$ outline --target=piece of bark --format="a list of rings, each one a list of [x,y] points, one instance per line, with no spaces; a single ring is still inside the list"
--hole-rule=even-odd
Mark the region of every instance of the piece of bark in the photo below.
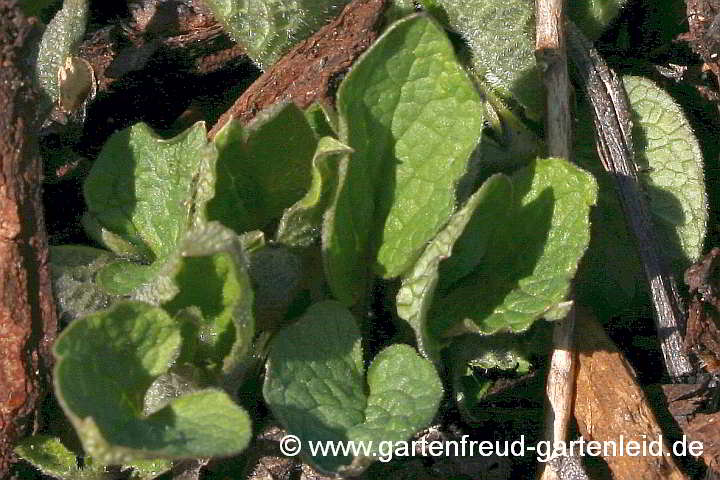
[[[703,71],[710,71],[716,76],[716,85],[720,85],[720,44],[720,0],[686,0],[686,8],[689,27],[689,32],[681,35],[677,39],[687,42],[695,53],[703,59]]]
[[[42,167],[37,142],[37,132],[40,126],[37,109],[40,94],[33,89],[32,74],[28,62],[32,40],[36,39],[38,31],[21,13],[17,3],[11,0],[0,0],[0,479],[6,474],[13,459],[13,443],[31,427],[34,410],[44,394],[51,364],[51,345],[57,331],[48,265],[48,247],[41,198]]]
[[[79,54],[92,65],[97,81],[99,94],[109,90],[113,84],[130,73],[144,69],[151,58],[156,57],[162,62],[174,64],[177,70],[200,74],[205,74],[219,70],[234,62],[249,62],[243,47],[234,43],[212,16],[200,3],[187,0],[143,0],[132,3],[130,9],[132,20],[125,24],[117,24],[92,32],[79,48]]]
[[[574,412],[580,432],[586,441],[614,441],[619,447],[621,434],[626,444],[631,440],[646,442],[657,440],[662,435],[662,431],[643,391],[637,383],[635,372],[618,349],[605,333],[601,325],[588,312],[581,312],[576,317],[576,343],[579,354],[579,365],[576,381],[576,395]],[[667,455],[670,451],[667,444],[663,443],[662,456],[641,456],[618,455],[603,457],[616,480],[633,480],[637,479],[652,480],[677,480],[687,478],[677,467],[672,457]]]
[[[258,112],[278,102],[291,101],[303,109],[315,102],[331,104],[337,82],[362,52],[366,50],[377,37],[386,3],[385,0],[355,0],[346,7],[337,18],[326,25],[312,36],[295,47],[268,70],[240,96],[233,106],[221,117],[208,134],[211,139],[231,118],[236,118],[246,124],[251,121]]]
[[[714,393],[711,389],[699,388],[695,385],[663,385],[662,390],[667,402],[669,411],[688,441],[698,441],[702,443],[703,447],[702,459],[709,470],[706,478],[720,478],[720,412],[707,413],[702,411],[713,401],[712,397]]]

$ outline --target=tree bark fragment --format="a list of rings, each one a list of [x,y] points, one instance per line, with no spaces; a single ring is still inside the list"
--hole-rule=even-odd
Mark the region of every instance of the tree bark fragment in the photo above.
[[[662,431],[643,391],[637,383],[635,372],[619,350],[607,336],[602,327],[590,314],[583,312],[576,316],[577,333],[575,341],[579,354],[579,365],[576,382],[576,399],[574,411],[580,432],[586,441],[614,442],[620,448],[621,434],[626,445],[628,441],[648,442],[656,440],[662,435]],[[621,480],[678,480],[687,478],[674,462],[667,444],[663,443],[661,456],[641,455],[631,456],[618,450],[617,454],[603,457],[610,469],[614,479]]]
[[[312,36],[295,47],[268,70],[242,94],[235,103],[218,121],[208,134],[211,139],[231,119],[236,118],[246,124],[252,120],[258,112],[278,102],[291,101],[303,109],[315,102],[332,104],[336,85],[353,63],[373,42],[377,37],[384,9],[386,4],[385,0],[356,0],[348,5],[337,18],[326,25]]]
[[[27,49],[33,37],[37,32],[21,13],[13,0],[0,0],[0,478],[5,476],[13,459],[12,444],[26,432],[36,406],[43,396],[48,377],[51,360],[50,348],[56,334],[56,324],[48,264],[48,247],[41,200],[41,183],[42,173],[37,141],[37,135],[40,125],[36,107],[38,95],[32,86],[32,76],[27,59],[31,57]]]

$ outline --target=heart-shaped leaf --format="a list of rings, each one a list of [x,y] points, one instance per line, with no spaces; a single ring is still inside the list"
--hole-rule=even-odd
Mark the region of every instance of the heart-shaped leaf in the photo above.
[[[271,344],[263,393],[276,418],[292,433],[301,439],[304,452],[309,453],[309,442],[364,442],[369,449],[363,457],[314,455],[310,458],[316,466],[325,471],[358,474],[374,457],[381,441],[403,441],[432,421],[442,395],[442,385],[432,364],[419,357],[411,347],[404,345],[393,345],[379,353],[368,370],[367,377],[368,394],[366,394],[360,332],[352,315],[338,302],[324,302],[312,306],[300,320],[278,333]]]

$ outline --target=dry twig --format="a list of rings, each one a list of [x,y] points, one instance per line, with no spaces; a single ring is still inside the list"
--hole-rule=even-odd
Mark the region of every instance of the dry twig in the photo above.
[[[536,5],[536,41],[535,54],[542,71],[547,94],[546,140],[549,154],[556,157],[570,158],[571,133],[571,121],[569,103],[570,90],[565,43],[563,0],[537,0]],[[546,388],[548,403],[545,430],[545,438],[552,442],[566,440],[568,427],[571,416],[574,385],[575,355],[572,344],[575,316],[574,306],[567,317],[555,325],[553,337],[553,350]],[[555,470],[546,465],[542,475],[543,480],[550,480],[559,478]]]
[[[629,102],[620,79],[612,72],[583,35],[569,22],[568,50],[580,84],[584,89],[590,103],[595,127],[598,152],[604,168],[615,180],[619,197],[632,234],[635,240],[650,288],[655,314],[656,324],[666,368],[674,382],[688,377],[694,371],[683,347],[681,330],[685,325],[685,317],[675,282],[664,264],[644,193],[639,182],[633,156]]]

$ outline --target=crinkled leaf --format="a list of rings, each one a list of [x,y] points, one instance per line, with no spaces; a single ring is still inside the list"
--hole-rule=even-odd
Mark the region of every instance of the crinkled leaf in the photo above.
[[[54,348],[57,363],[54,371],[55,391],[61,406],[73,424],[87,453],[101,463],[122,464],[137,459],[157,457],[178,458],[234,454],[246,448],[251,435],[249,416],[223,392],[207,389],[176,398],[160,411],[148,416],[143,415],[143,399],[154,378],[166,372],[176,359],[181,346],[180,326],[162,309],[138,302],[120,302],[108,310],[96,313],[74,322],[59,336]]]
[[[367,258],[378,248],[376,269],[387,278],[398,276],[413,265],[425,244],[444,225],[454,209],[456,183],[465,170],[470,153],[477,143],[482,126],[482,106],[477,92],[456,59],[452,46],[441,27],[427,16],[416,15],[394,23],[354,66],[343,82],[338,93],[341,140],[356,152],[345,156],[340,164],[338,192],[324,222],[323,244],[329,283],[335,296],[347,304],[353,304],[364,288]]]
[[[253,296],[248,269],[248,261],[245,256],[239,239],[233,232],[217,223],[211,222],[201,227],[190,231],[182,242],[177,260],[169,269],[178,294],[162,305],[172,316],[188,308],[196,308],[199,315],[193,317],[198,340],[197,347],[190,361],[198,366],[221,372],[230,385],[234,384],[234,377],[249,352],[255,330],[253,314]]]
[[[438,353],[442,345],[439,340],[429,335],[427,329],[427,315],[437,287],[442,262],[452,261],[453,268],[443,268],[448,279],[443,279],[445,283],[453,284],[452,278],[461,278],[474,269],[485,254],[492,231],[492,225],[503,222],[506,211],[504,207],[508,205],[512,196],[512,185],[507,176],[495,175],[487,180],[477,192],[471,197],[463,208],[453,215],[445,228],[439,232],[429,244],[411,271],[403,277],[401,287],[397,296],[397,305],[398,315],[409,323],[415,333],[419,350],[425,356],[434,361],[439,361]],[[456,242],[460,251],[454,255]]]
[[[535,32],[534,3],[524,0],[420,0],[420,4],[447,26],[463,36],[469,47],[472,55],[471,62],[474,70],[495,92],[514,99],[524,106],[531,117],[541,120],[544,107],[544,96],[538,94],[538,89],[542,89],[542,81],[534,58]],[[591,39],[596,40],[627,0],[588,0],[568,3],[569,15]],[[408,0],[400,0],[399,4],[411,11],[415,2]]]
[[[178,244],[189,229],[200,222],[202,208],[212,192],[207,183],[216,154],[214,147],[207,142],[204,124],[200,122],[172,139],[162,139],[153,133],[148,126],[142,123],[114,134],[104,146],[84,185],[84,193],[88,207],[85,222],[92,236],[120,255],[133,254],[146,264],[167,259],[176,249]],[[114,293],[126,293],[149,279],[157,266],[132,265],[112,266],[112,272],[103,274],[103,287]]]
[[[364,390],[364,370],[362,357],[360,332],[354,318],[346,308],[334,301],[312,305],[300,320],[279,332],[272,340],[268,358],[263,394],[275,417],[293,434],[298,436],[303,442],[318,441],[342,441],[347,439],[347,430],[365,420],[367,400]],[[312,459],[325,470],[332,471],[341,465],[349,463],[349,458],[318,458]]]
[[[219,0],[206,0],[206,4],[211,10],[214,16],[225,28],[235,41],[244,47],[252,59],[265,69],[273,63],[294,44],[304,39],[324,25],[328,19],[337,16],[348,1],[286,0],[249,1]]]
[[[47,97],[45,101],[54,102],[61,96],[58,82],[58,72],[65,64],[67,57],[73,55],[84,35],[88,14],[88,0],[65,0],[62,8],[49,23],[42,37],[40,44],[36,65],[36,75],[39,83]]]
[[[704,182],[702,153],[692,130],[680,108],[669,95],[649,80],[638,77],[623,77],[631,105],[633,126],[632,133],[635,150],[635,160],[641,171],[639,177],[646,191],[657,236],[662,242],[663,252],[677,278],[682,278],[682,272],[700,255],[705,235],[708,216]],[[601,189],[598,204],[592,215],[592,242],[583,265],[579,294],[584,301],[607,312],[618,312],[628,307],[637,306],[638,301],[648,305],[647,289],[637,287],[645,284],[645,279],[633,238],[629,234],[613,181],[604,171],[596,153],[593,141],[592,124],[586,105],[578,109],[577,158],[581,165],[594,173]]]
[[[375,445],[368,458],[355,458],[350,467],[342,468],[343,472],[353,476],[357,475],[372,462],[379,453],[378,446],[383,442],[399,442],[404,441],[431,423],[436,413],[443,394],[443,386],[433,365],[419,356],[413,348],[407,345],[397,344],[386,348],[375,357],[367,372],[367,380],[369,391],[364,422],[351,428],[347,434],[349,439],[357,444],[364,441],[366,445]]]
[[[101,480],[103,475],[102,466],[98,469],[92,462],[83,469],[79,469],[76,462],[76,454],[67,449],[58,438],[44,435],[34,435],[20,440],[15,448],[15,452],[25,460],[29,462],[44,474],[63,480]]]
[[[90,457],[83,457],[83,467],[79,468],[77,462],[76,454],[67,449],[61,442],[59,438],[43,435],[34,435],[20,440],[16,447],[15,452],[46,475],[63,480],[108,480],[107,465],[99,464]],[[130,480],[150,480],[169,470],[173,466],[169,460],[156,459],[150,460],[137,461],[122,466],[121,471],[133,469],[130,475]]]
[[[308,191],[305,196],[285,211],[279,225],[276,235],[276,242],[290,246],[301,247],[310,245],[319,237],[323,214],[333,193],[337,180],[337,167],[338,155],[351,152],[350,148],[331,137],[324,137],[319,140],[312,164],[312,182]]]
[[[432,365],[418,356],[412,348],[402,345],[391,346],[376,356],[368,372],[369,396],[366,397],[360,333],[352,315],[340,303],[331,301],[313,305],[299,321],[278,333],[271,344],[263,393],[276,418],[293,434],[298,436],[303,443],[303,451],[309,452],[307,442],[316,441],[404,440],[428,424],[436,412],[442,393],[441,383]],[[367,463],[368,459],[344,457],[316,457],[311,460],[322,470],[330,472],[346,469],[347,473],[357,474]]]
[[[98,286],[96,276],[103,268],[116,260],[116,256],[107,251],[84,246],[65,245],[51,247],[51,256],[53,291],[57,308],[58,318],[66,324],[78,318],[107,307],[116,297],[109,294]]]
[[[249,230],[261,229],[280,217],[285,209],[297,202],[307,191],[311,183],[311,170],[313,155],[317,145],[317,139],[305,116],[293,103],[272,107],[257,117],[250,126],[244,128],[238,120],[229,121],[216,135],[214,141],[219,153],[216,169],[215,197],[207,204],[207,215],[209,220],[217,220],[240,234]]]
[[[591,175],[564,160],[551,158],[537,160],[511,176],[513,191],[511,200],[495,212],[499,220],[486,225],[491,231],[484,255],[477,268],[452,285],[445,285],[440,279],[441,291],[436,292],[428,316],[429,333],[437,338],[455,333],[447,331],[454,327],[466,326],[484,333],[492,333],[502,329],[524,331],[537,319],[549,311],[553,311],[564,301],[577,268],[589,242],[589,209],[595,203],[597,187]],[[464,268],[460,256],[452,261],[456,268]],[[475,253],[472,248],[466,251]]]

